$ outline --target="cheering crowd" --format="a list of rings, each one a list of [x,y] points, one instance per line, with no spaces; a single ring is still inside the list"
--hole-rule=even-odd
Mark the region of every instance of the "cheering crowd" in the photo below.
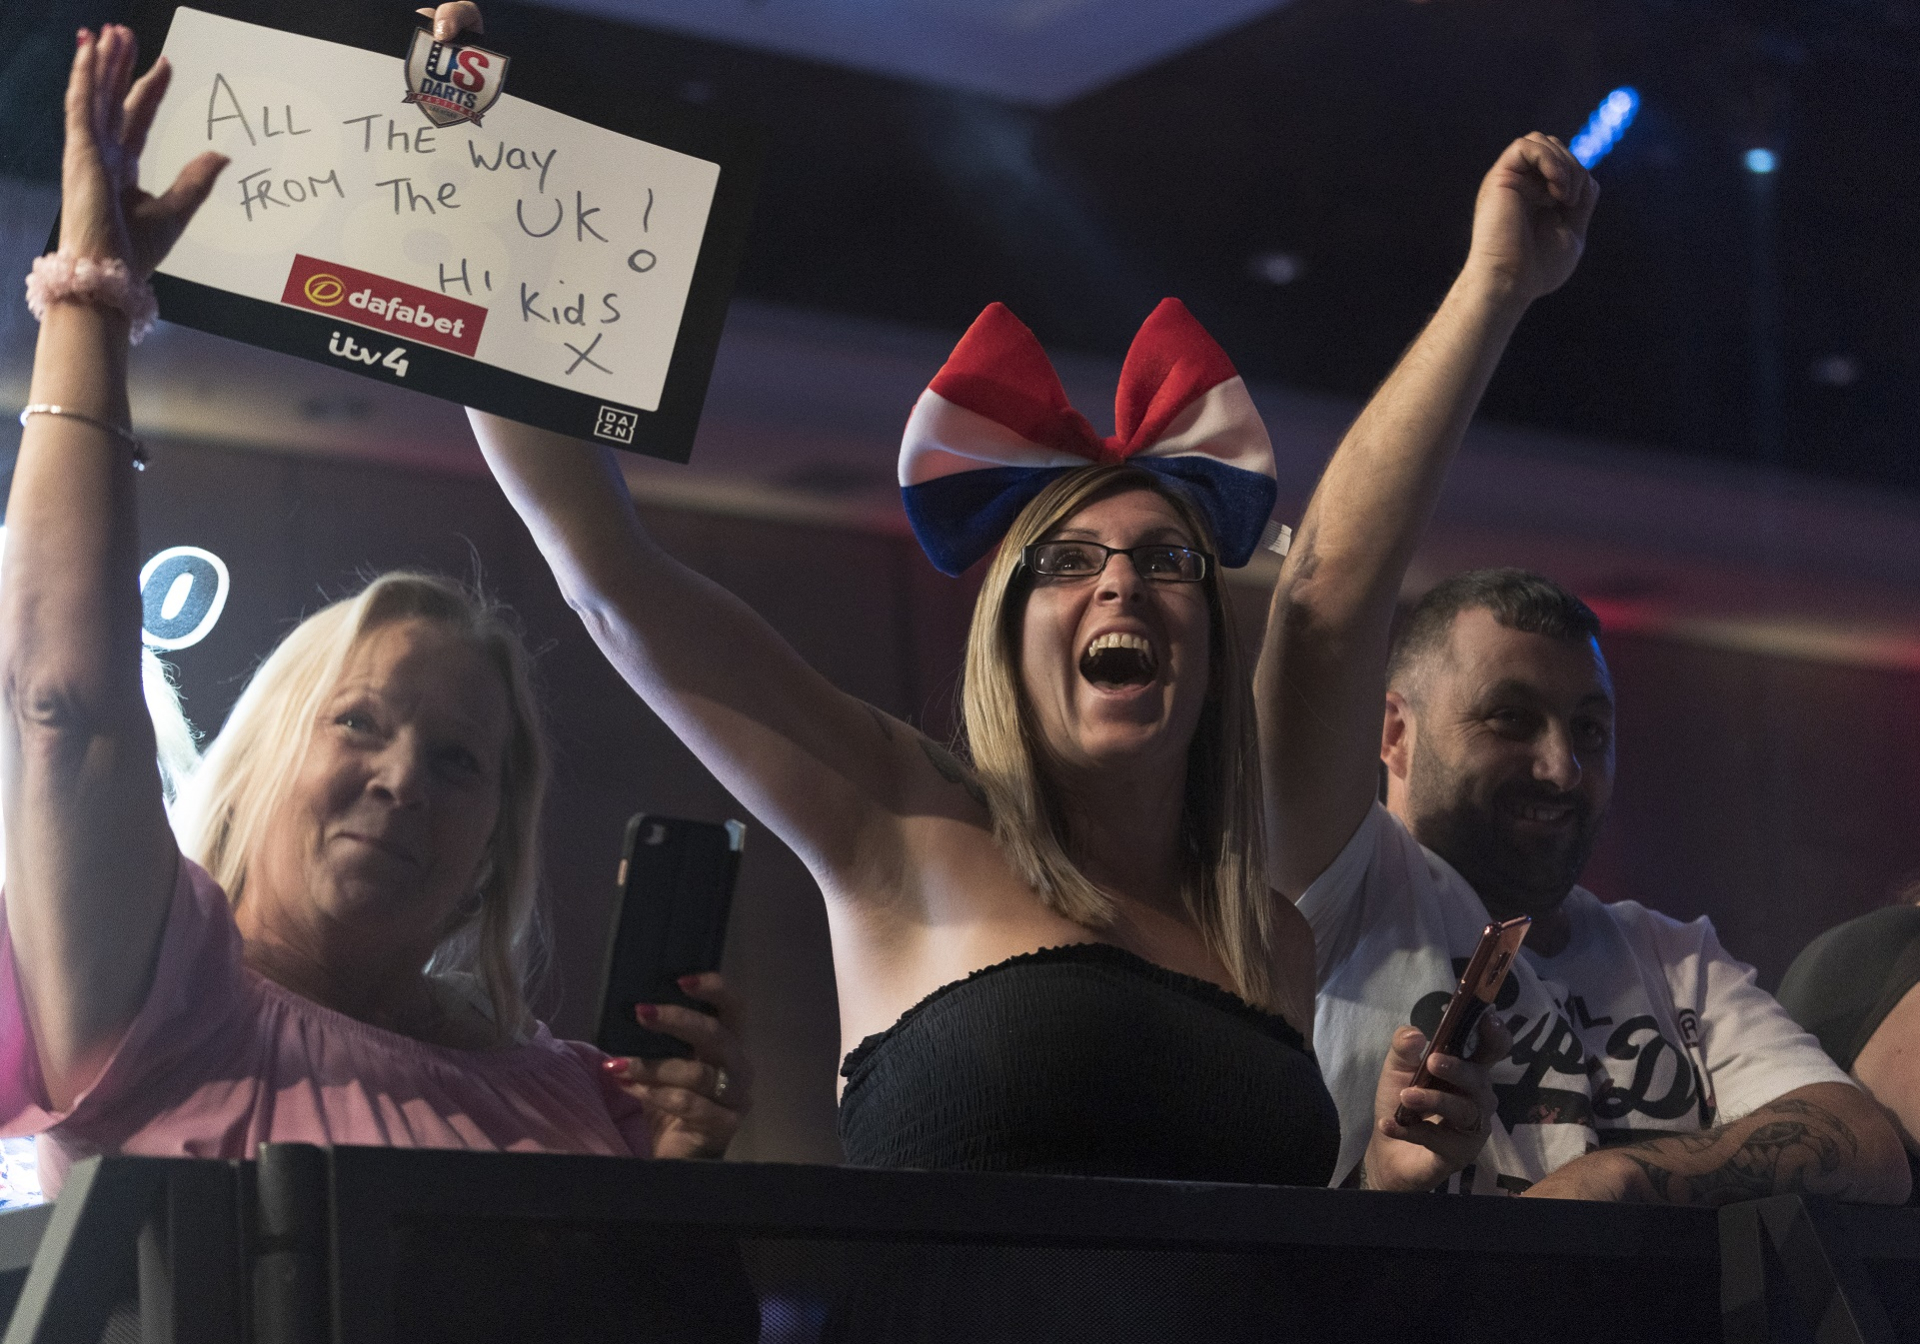
[[[1598,189],[1560,141],[1535,133],[1510,144],[1481,183],[1468,258],[1438,311],[1342,439],[1286,549],[1260,648],[1238,649],[1221,579],[1267,543],[1275,493],[1271,443],[1229,358],[1173,299],[1147,318],[1123,366],[1111,437],[1071,408],[1034,336],[999,304],[982,313],[910,413],[899,468],[908,520],[939,569],[986,566],[963,667],[964,750],[957,753],[826,683],[754,611],[666,554],[643,530],[609,450],[470,411],[484,457],[604,656],[707,768],[806,863],[828,907],[845,1055],[839,1130],[856,1164],[1713,1204],[1797,1190],[1880,1204],[1909,1199],[1919,1126],[1920,909],[1891,908],[1821,937],[1771,998],[1712,931],[1577,885],[1613,793],[1615,694],[1595,613],[1551,578],[1511,568],[1457,574],[1400,611],[1400,589],[1474,409],[1522,315],[1577,267]],[[500,612],[454,582],[395,572],[301,622],[265,661],[169,807],[140,676],[135,440],[126,397],[127,350],[154,315],[148,277],[211,189],[224,160],[204,154],[157,198],[138,189],[137,157],[169,77],[164,59],[137,80],[129,31],[80,32],[68,94],[60,241],[27,282],[41,332],[7,517],[0,639],[6,850],[0,977],[0,1133],[37,1134],[50,1193],[73,1160],[101,1151],[245,1158],[267,1140],[696,1158],[722,1154],[752,1096],[728,987],[713,974],[685,986],[719,1013],[642,1004],[644,1021],[689,1043],[691,1058],[627,1061],[548,1034],[524,997],[549,759],[520,641]],[[1423,1051],[1484,924],[1530,915],[1529,938],[1467,1054],[1432,1056],[1432,1085],[1414,1085]],[[428,11],[441,38],[479,27],[478,10],[463,2]]]

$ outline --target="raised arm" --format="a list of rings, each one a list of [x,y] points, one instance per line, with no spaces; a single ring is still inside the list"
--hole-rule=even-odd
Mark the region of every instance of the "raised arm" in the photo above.
[[[1598,188],[1558,140],[1536,133],[1511,144],[1485,177],[1478,193],[1469,258],[1437,312],[1341,441],[1310,501],[1276,585],[1255,678],[1274,885],[1296,900],[1337,855],[1375,799],[1389,631],[1401,583],[1435,505],[1446,471],[1506,343],[1531,301],[1561,286],[1578,262]]]
[[[642,529],[611,451],[476,411],[468,412],[486,459],[551,567],[563,593],[609,661],[715,775],[806,861],[830,898],[892,888],[891,822],[914,802],[901,796],[917,780],[941,807],[968,801],[958,790],[942,789],[917,736],[827,682],[745,603],[667,555]]]
[[[127,317],[113,307],[71,298],[49,304],[40,332],[28,404],[63,408],[27,418],[7,509],[4,598],[0,598],[0,739],[7,837],[5,903],[13,957],[49,1102],[61,1109],[90,1084],[146,997],[178,858],[162,802],[153,728],[143,699],[134,468],[130,443],[102,426],[127,427]],[[75,259],[123,262],[136,279],[150,273],[205,196],[224,161],[212,154],[195,161],[161,199],[137,191],[137,156],[168,78],[164,61],[128,90],[136,53],[130,30],[109,27],[97,38],[81,32],[67,96],[60,253]]]

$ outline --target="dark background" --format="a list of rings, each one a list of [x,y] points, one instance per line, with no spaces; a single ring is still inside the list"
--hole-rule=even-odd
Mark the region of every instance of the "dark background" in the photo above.
[[[1715,458],[1751,460],[1908,490],[1920,487],[1920,352],[1912,246],[1920,193],[1913,165],[1920,98],[1920,5],[1904,0],[1297,0],[1274,13],[1056,109],[1044,111],[563,12],[500,2],[487,5],[489,40],[515,57],[518,93],[564,82],[584,111],[638,98],[699,103],[769,130],[769,164],[740,292],[749,297],[958,330],[990,300],[1004,300],[1052,345],[1118,353],[1159,296],[1178,293],[1221,340],[1249,377],[1359,397],[1375,384],[1430,311],[1463,256],[1476,181],[1507,141],[1534,128],[1571,137],[1610,89],[1631,83],[1644,97],[1639,119],[1598,172],[1604,192],[1587,259],[1562,296],[1530,317],[1485,402],[1487,415]],[[75,24],[107,18],[116,5],[14,0],[0,16],[0,172],[51,181],[57,165],[57,98]],[[321,7],[268,0],[244,8],[261,23],[324,22],[403,45],[410,9],[391,0],[333,0]],[[1277,286],[1254,274],[1255,259],[1277,250],[1295,259],[1299,278]],[[1781,168],[1763,179],[1742,167],[1749,148],[1771,148]]]

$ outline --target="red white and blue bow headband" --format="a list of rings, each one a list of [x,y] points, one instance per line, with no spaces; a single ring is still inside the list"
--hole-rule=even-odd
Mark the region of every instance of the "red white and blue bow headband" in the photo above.
[[[1080,467],[1126,463],[1178,482],[1210,522],[1225,566],[1243,566],[1261,543],[1275,502],[1276,484],[1271,441],[1242,380],[1225,354],[1178,300],[1164,299],[1139,329],[1126,356],[1116,394],[1114,435],[1103,439],[1071,405],[1036,336],[1003,305],[995,302],[974,322],[913,409],[904,436],[898,473],[911,527],[936,568],[957,576],[998,544],[1022,508],[1058,475]]]

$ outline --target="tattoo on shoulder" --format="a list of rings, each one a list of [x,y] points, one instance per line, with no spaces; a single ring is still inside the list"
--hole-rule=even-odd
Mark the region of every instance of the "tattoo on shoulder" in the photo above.
[[[928,761],[944,781],[962,787],[972,799],[984,808],[989,805],[986,793],[975,775],[954,753],[922,734],[915,732],[915,736]],[[895,739],[894,725],[885,714],[874,706],[863,702],[884,740],[890,743]]]
[[[974,801],[984,808],[989,806],[986,792],[972,772],[950,751],[923,735],[919,739],[922,750],[937,773],[949,783],[961,786]]]
[[[1831,1179],[1858,1150],[1858,1140],[1849,1127],[1830,1110],[1803,1099],[1787,1098],[1768,1105],[1763,1120],[1748,1131],[1720,1165],[1701,1172],[1678,1171],[1668,1164],[1670,1154],[1693,1159],[1724,1142],[1733,1126],[1642,1142],[1620,1151],[1638,1167],[1657,1198],[1670,1203],[1716,1205],[1779,1194],[1814,1192],[1830,1188]]]

